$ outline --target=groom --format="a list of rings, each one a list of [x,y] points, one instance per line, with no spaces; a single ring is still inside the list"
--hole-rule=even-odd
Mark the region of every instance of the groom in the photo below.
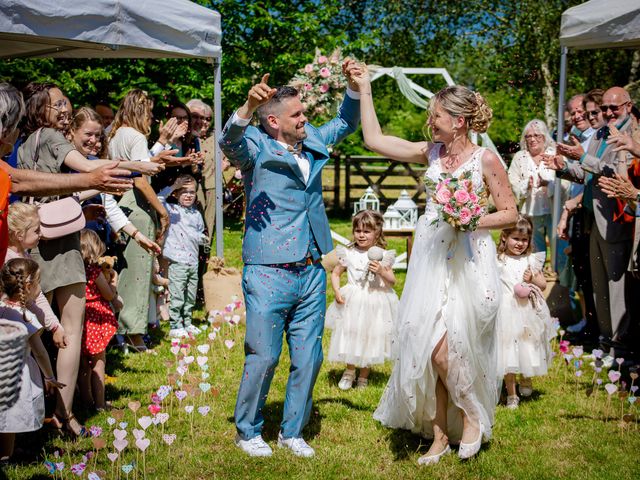
[[[350,86],[336,117],[318,128],[308,124],[297,90],[289,86],[274,88],[267,86],[269,74],[264,75],[261,82],[250,89],[247,100],[227,122],[219,142],[228,159],[242,171],[247,202],[243,251],[243,288],[246,306],[245,363],[234,413],[237,431],[236,445],[250,456],[270,456],[273,450],[261,437],[263,422],[262,411],[281,352],[284,333],[287,339],[291,363],[278,442],[278,447],[289,448],[296,456],[311,457],[315,451],[302,439],[302,430],[308,422],[312,405],[312,391],[323,357],[321,344],[326,306],[326,274],[320,262],[321,256],[333,249],[329,225],[322,197],[321,171],[330,156],[326,146],[337,143],[356,129],[359,119],[358,85],[350,78],[360,68],[353,60],[346,60],[342,67]],[[248,126],[254,112],[258,113],[259,127]]]

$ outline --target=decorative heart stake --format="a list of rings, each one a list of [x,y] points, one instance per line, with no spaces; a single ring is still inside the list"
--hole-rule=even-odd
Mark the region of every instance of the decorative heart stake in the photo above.
[[[112,443],[118,452],[120,452],[126,448],[129,442],[125,439],[117,439],[112,442]]]
[[[144,452],[148,447],[150,444],[150,440],[147,438],[142,438],[137,440],[136,439],[136,444],[137,448]]]
[[[180,390],[175,392],[176,397],[180,402],[186,398],[188,394],[187,393],[187,392],[183,390]]]
[[[120,440],[124,439],[127,435],[127,431],[123,429],[124,430],[115,429],[113,432],[115,438],[119,440]]]
[[[112,417],[108,417],[107,420],[108,425],[112,426],[116,423],[116,419]]]
[[[634,380],[638,379],[638,373],[634,372],[632,372],[629,374],[631,379]]]
[[[228,339],[224,341],[224,345],[229,349],[233,348],[233,347],[235,344],[234,340]]]
[[[145,431],[152,423],[152,418],[148,416],[144,416],[138,419],[138,423]]]
[[[624,358],[616,358],[615,360],[618,365],[621,366],[624,362]]]
[[[609,383],[604,386],[604,387],[608,394],[611,395],[617,391],[618,390],[618,386],[612,383]]]
[[[210,376],[211,375],[207,372],[202,372],[201,377],[202,380],[207,380]]]
[[[581,357],[584,352],[583,347],[581,346],[576,346],[572,348],[572,352],[575,358]]]
[[[201,344],[203,345],[198,345],[197,348],[198,352],[202,353],[200,354],[206,355],[208,352],[210,348],[210,345],[208,344]]]
[[[188,365],[192,363],[195,359],[194,356],[191,355],[189,356],[184,357],[184,363]]]
[[[136,412],[140,409],[141,405],[142,404],[138,401],[132,401],[128,402],[128,407],[131,411],[135,413]]]
[[[632,406],[636,401],[637,397],[635,396],[629,396],[627,400],[628,400],[628,401]]]
[[[128,422],[120,422],[119,424],[120,428],[124,430],[125,429],[127,428],[128,424]]]
[[[194,406],[192,405],[188,405],[184,407],[186,413],[191,414],[193,412],[194,408]]]
[[[112,463],[116,461],[119,455],[119,454],[115,452],[106,453],[108,458]]]
[[[219,394],[220,393],[218,388],[213,388],[212,391],[212,395],[215,397],[217,397]]]
[[[199,384],[199,387],[202,392],[202,393],[206,393],[211,389],[211,385],[209,383],[203,382]]]
[[[210,411],[210,407],[208,406],[200,406],[202,407],[198,407],[198,411],[202,416],[206,416],[209,412]]]
[[[208,357],[206,356],[198,356],[196,359],[198,365],[201,367],[207,363],[208,359]]]
[[[102,433],[102,428],[96,425],[94,425],[90,427],[89,431],[92,437],[99,437]]]
[[[214,331],[208,334],[208,336],[209,340],[214,341],[216,337],[216,332]]]
[[[70,469],[72,473],[78,476],[82,476],[83,473],[86,468],[86,464],[84,463],[79,463],[71,466]]]
[[[99,450],[105,447],[106,445],[106,440],[99,438],[94,437],[92,440],[93,445],[96,450]]]
[[[174,442],[176,438],[176,434],[164,434],[162,437],[163,441],[168,445],[170,445]]]
[[[111,412],[112,418],[113,416],[116,420],[120,421],[123,419],[124,415],[124,410],[114,410]]]
[[[145,431],[143,430],[135,429],[134,428],[132,432],[134,437],[138,440],[145,437]]]
[[[102,477],[96,472],[90,472],[87,477],[87,480],[100,480],[104,477]]]
[[[169,418],[170,417],[168,413],[158,413],[156,417],[161,424],[164,424]]]
[[[181,376],[184,376],[187,371],[187,368],[183,366],[180,366],[176,368],[177,373]]]
[[[601,359],[602,358],[604,354],[603,350],[597,349],[593,349],[592,352],[593,356],[597,359]]]
[[[175,345],[170,348],[170,352],[176,356],[178,355],[180,351],[180,347],[179,345]]]
[[[620,378],[621,377],[621,373],[617,371],[611,370],[608,373],[608,377],[611,382],[613,383],[617,382]]]
[[[132,468],[134,468],[132,464],[126,464],[121,467],[123,472],[127,475],[134,469]]]
[[[638,389],[639,387],[636,385],[634,385],[630,387],[630,391],[635,394],[635,393]]]

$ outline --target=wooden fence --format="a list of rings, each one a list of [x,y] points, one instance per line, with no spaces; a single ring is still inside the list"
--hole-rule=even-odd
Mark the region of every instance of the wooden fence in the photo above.
[[[325,201],[334,213],[347,213],[352,211],[354,202],[358,201],[367,187],[371,187],[379,198],[382,212],[397,199],[402,189],[407,190],[417,204],[422,208],[425,203],[424,185],[423,178],[426,167],[418,164],[410,164],[393,161],[387,158],[370,156],[336,156],[332,156],[333,168],[329,166],[325,167],[325,177],[323,189],[325,193]]]

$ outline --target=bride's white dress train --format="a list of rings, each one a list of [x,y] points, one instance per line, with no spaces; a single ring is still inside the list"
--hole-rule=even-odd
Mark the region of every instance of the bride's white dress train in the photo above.
[[[490,438],[501,380],[496,373],[495,336],[494,324],[499,304],[500,287],[496,257],[496,248],[488,229],[468,233],[458,231],[443,221],[432,223],[438,216],[434,206],[428,199],[425,214],[420,217],[416,228],[414,244],[398,314],[396,337],[396,361],[386,389],[373,417],[388,427],[407,429],[430,439],[433,435],[432,424],[436,411],[436,398],[435,391],[437,375],[431,359],[434,349],[446,333],[448,346],[448,374],[445,385],[449,391],[448,432],[450,443],[458,443],[462,435],[462,409],[473,420],[479,421],[486,441]],[[470,170],[475,191],[484,187],[481,159],[485,149],[480,147],[470,159],[453,172],[454,177]],[[425,175],[437,182],[442,172],[436,144],[429,154],[429,167]]]

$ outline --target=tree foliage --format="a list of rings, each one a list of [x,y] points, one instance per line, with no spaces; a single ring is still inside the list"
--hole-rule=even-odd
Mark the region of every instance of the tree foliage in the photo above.
[[[336,48],[367,62],[384,66],[427,67],[446,67],[456,82],[478,90],[490,101],[496,115],[488,134],[500,145],[519,139],[521,127],[532,118],[555,119],[559,62],[559,32],[561,12],[582,0],[520,0],[468,0],[464,3],[440,0],[267,0],[252,2],[241,0],[197,0],[200,4],[216,10],[222,15],[222,44],[223,114],[225,118],[244,101],[248,89],[263,73],[270,72],[272,84],[285,84],[297,70],[312,60],[316,47],[327,53]],[[184,101],[195,97],[211,100],[213,95],[213,71],[211,65],[202,60],[11,59],[0,64],[0,77],[21,86],[30,81],[55,81],[77,106],[105,100],[116,106],[129,88],[138,87],[147,90],[156,100],[157,107],[165,107],[174,96]],[[569,66],[568,93],[572,94],[592,88],[626,84],[630,76],[633,52],[621,50],[571,51]],[[414,140],[422,138],[426,114],[403,98],[394,82],[379,80],[374,84],[376,104],[383,128],[391,133]],[[443,87],[443,79],[416,75],[411,79],[434,92]],[[360,139],[353,137],[341,149],[355,153],[364,152]]]

